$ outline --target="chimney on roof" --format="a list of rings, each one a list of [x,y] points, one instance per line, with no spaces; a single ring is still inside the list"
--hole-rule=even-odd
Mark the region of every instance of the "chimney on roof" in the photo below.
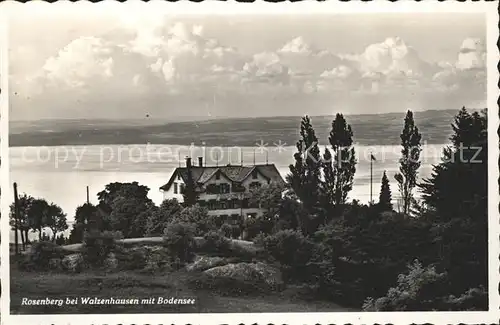
[[[198,163],[199,167],[203,167],[203,157],[198,157]]]
[[[191,163],[191,158],[189,157],[184,158],[186,159],[186,167],[189,168],[192,166]]]

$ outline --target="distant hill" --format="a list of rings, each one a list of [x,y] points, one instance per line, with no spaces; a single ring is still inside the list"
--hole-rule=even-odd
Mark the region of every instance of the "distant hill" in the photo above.
[[[204,142],[208,146],[252,146],[261,141],[271,143],[280,141],[289,145],[294,145],[299,137],[300,116],[281,116],[280,117],[215,119],[210,120],[175,122],[170,122],[147,119],[141,120],[48,120],[10,123],[10,146],[42,146],[75,145],[132,144],[166,144],[189,145],[193,143],[200,145]],[[362,145],[391,145],[400,143],[399,135],[403,126],[404,113],[387,113],[381,114],[346,115],[346,118],[353,128],[355,141]],[[415,113],[416,123],[423,135],[423,140],[430,144],[446,143],[452,131],[450,125],[458,110],[429,110]],[[334,116],[316,116],[311,118],[321,144],[326,144],[331,122]]]

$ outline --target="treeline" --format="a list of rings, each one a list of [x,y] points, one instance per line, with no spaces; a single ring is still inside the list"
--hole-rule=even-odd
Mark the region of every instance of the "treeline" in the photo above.
[[[399,173],[394,176],[402,202],[401,213],[393,210],[388,179],[385,172],[382,181],[379,202],[363,205],[356,201],[347,202],[356,169],[356,154],[352,145],[353,130],[342,115],[338,113],[333,123],[324,154],[320,156],[319,143],[310,119],[306,116],[301,121],[301,138],[297,143],[295,162],[287,179],[290,185],[295,207],[285,209],[294,217],[288,217],[289,228],[262,236],[259,240],[282,265],[292,281],[308,284],[318,295],[359,306],[363,305],[364,310],[426,310],[487,309],[487,182],[487,111],[469,113],[464,107],[456,116],[452,125],[451,145],[444,150],[441,163],[434,166],[432,175],[427,179],[419,180],[418,171],[420,166],[421,136],[411,111],[407,113],[401,134],[401,153]],[[423,198],[419,201],[415,198],[415,190],[420,190]],[[280,222],[286,214],[279,213]]]
[[[67,216],[59,205],[49,202],[42,198],[35,198],[26,194],[24,194],[18,198],[18,210],[13,202],[10,207],[10,226],[13,231],[18,231],[24,249],[29,242],[29,233],[34,232],[38,234],[38,241],[48,240],[62,243],[66,242],[63,234],[57,235],[58,233],[63,232],[68,229]],[[42,230],[48,227],[53,235],[49,236]]]

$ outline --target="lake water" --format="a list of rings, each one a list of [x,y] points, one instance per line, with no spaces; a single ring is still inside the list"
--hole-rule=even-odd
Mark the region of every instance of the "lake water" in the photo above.
[[[31,147],[10,147],[10,182],[17,182],[19,194],[26,193],[35,197],[42,197],[59,205],[67,213],[69,222],[73,220],[75,209],[86,201],[86,186],[89,186],[91,203],[97,203],[96,193],[104,189],[106,184],[113,182],[129,182],[136,181],[150,188],[149,197],[157,204],[161,204],[162,198],[159,188],[167,182],[174,169],[180,165],[184,166],[186,156],[191,156],[194,166],[198,163],[198,157],[203,157],[207,165],[240,164],[242,160],[245,165],[256,163],[274,163],[284,178],[289,171],[289,164],[294,163],[293,154],[297,151],[295,147],[274,144],[258,147],[208,147],[153,145],[134,145]],[[370,151],[378,159],[373,164],[373,198],[377,201],[380,188],[380,180],[385,169],[390,179],[393,197],[397,196],[397,189],[393,176],[398,170],[398,160],[400,156],[400,146],[359,146],[355,148],[358,160],[353,189],[348,197],[367,203],[370,198]],[[420,177],[429,177],[433,165],[439,162],[444,145],[425,145],[421,154],[422,165],[420,169]]]

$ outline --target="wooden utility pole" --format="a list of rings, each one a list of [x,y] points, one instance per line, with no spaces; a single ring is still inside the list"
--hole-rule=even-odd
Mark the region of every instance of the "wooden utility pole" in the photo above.
[[[372,157],[374,156],[371,156],[370,159],[370,204],[374,203],[373,202],[373,197],[372,199],[373,191],[373,161]]]
[[[89,196],[89,186],[86,186],[86,201],[88,205],[90,203]]]
[[[14,201],[15,209],[14,213],[15,217],[14,223],[15,239],[15,252],[16,256],[19,255],[18,237],[18,233],[19,215],[20,214],[17,187],[17,183],[15,182],[13,183],[14,195]]]

